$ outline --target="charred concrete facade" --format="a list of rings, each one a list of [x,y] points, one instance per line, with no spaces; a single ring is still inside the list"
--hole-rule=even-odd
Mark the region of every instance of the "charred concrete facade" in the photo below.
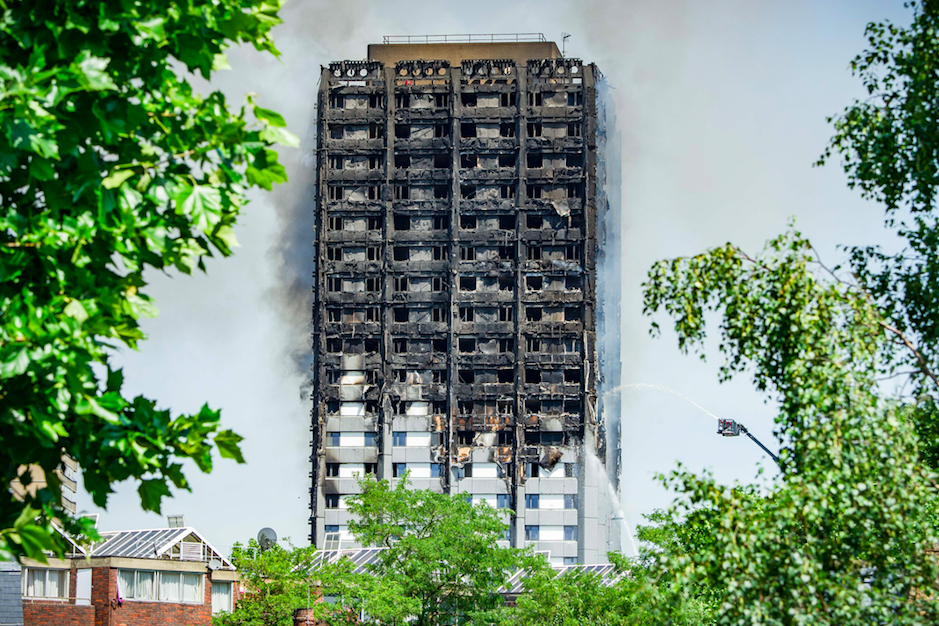
[[[597,68],[561,55],[553,43],[539,45],[460,46],[448,45],[369,46],[370,60],[338,62],[322,69],[318,101],[318,166],[312,436],[311,541],[322,547],[327,537],[349,539],[344,498],[357,492],[356,476],[367,474],[394,480],[408,472],[414,487],[456,493],[505,509],[511,528],[505,539],[518,547],[531,543],[557,564],[602,562],[608,549],[607,526],[611,517],[598,482],[606,450],[598,413],[597,298]]]

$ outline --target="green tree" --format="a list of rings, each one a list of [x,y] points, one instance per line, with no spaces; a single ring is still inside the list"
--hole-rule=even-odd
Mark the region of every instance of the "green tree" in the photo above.
[[[180,461],[189,458],[206,473],[213,465],[212,451],[242,463],[238,434],[220,428],[218,412],[205,407],[194,415],[172,415],[145,397],[127,398],[121,393],[122,375],[108,360],[118,346],[134,348],[143,337],[137,320],[157,313],[145,290],[144,270],[204,271],[204,257],[232,254],[234,225],[248,189],[287,180],[271,144],[297,145],[280,115],[253,103],[231,110],[221,93],[197,94],[186,78],[196,71],[207,79],[214,70],[226,67],[224,52],[229,45],[250,44],[261,51],[277,54],[270,34],[281,0],[216,0],[210,3],[179,0],[8,0],[0,4],[0,305],[0,481],[25,480],[24,465],[37,464],[51,479],[50,486],[21,502],[7,496],[0,505],[0,554],[7,558],[25,555],[42,559],[42,550],[61,547],[50,521],[57,516],[71,533],[93,532],[90,526],[68,516],[59,506],[54,474],[66,452],[81,464],[85,486],[96,504],[105,507],[112,483],[137,478],[142,508],[157,512],[170,487],[189,489]]]
[[[482,503],[474,506],[462,496],[410,489],[406,477],[393,487],[385,480],[360,480],[361,493],[348,498],[349,511],[356,517],[348,526],[359,544],[381,548],[373,564],[357,573],[347,559],[316,571],[325,595],[339,598],[333,609],[332,623],[341,623],[350,615],[365,611],[368,624],[431,626],[464,623],[476,612],[492,610],[501,603],[500,588],[525,560],[525,551],[496,545],[508,527],[503,520],[507,512]]]
[[[869,48],[852,63],[869,91],[870,99],[855,102],[833,121],[837,132],[821,162],[841,153],[850,185],[885,206],[887,233],[902,243],[893,254],[876,247],[849,248],[848,270],[824,265],[807,240],[794,230],[774,240],[755,258],[730,243],[697,256],[656,263],[645,286],[646,313],[663,311],[672,318],[681,349],[700,349],[706,334],[706,314],[711,310],[720,316],[721,379],[747,372],[756,386],[778,402],[777,433],[781,447],[782,474],[763,501],[756,501],[707,477],[676,471],[668,481],[683,497],[674,511],[691,513],[703,506],[717,513],[712,545],[691,554],[664,557],[660,565],[688,589],[701,583],[723,588],[723,600],[716,617],[717,624],[928,624],[939,618],[936,560],[931,552],[936,540],[936,360],[939,235],[935,213],[939,148],[939,27],[939,4],[932,0],[913,6],[913,22],[905,29],[885,22],[868,25]],[[912,388],[913,399],[901,391]]]
[[[309,574],[315,547],[297,548],[285,540],[286,548],[278,544],[262,552],[255,540],[251,539],[246,547],[236,543],[233,550],[232,558],[247,592],[236,602],[232,613],[221,613],[213,616],[213,626],[293,626],[293,614],[296,609],[318,601],[315,589],[311,587]]]

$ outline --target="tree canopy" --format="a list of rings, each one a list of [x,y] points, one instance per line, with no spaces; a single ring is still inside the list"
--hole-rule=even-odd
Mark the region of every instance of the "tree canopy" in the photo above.
[[[687,593],[703,584],[722,591],[716,624],[928,624],[939,618],[935,515],[937,496],[935,453],[936,344],[937,236],[935,213],[939,134],[934,105],[939,89],[939,34],[936,1],[913,5],[913,22],[907,29],[888,23],[871,23],[867,30],[870,47],[852,62],[872,97],[852,104],[834,121],[836,134],[821,162],[841,154],[850,184],[885,206],[887,232],[902,242],[898,254],[875,248],[850,248],[846,267],[827,264],[796,228],[770,242],[755,256],[730,243],[698,255],[656,263],[645,285],[645,311],[651,315],[662,312],[672,319],[681,350],[702,350],[711,311],[720,318],[721,379],[748,374],[757,388],[778,404],[776,435],[782,448],[780,478],[762,486],[767,496],[756,499],[704,476],[676,470],[667,481],[681,495],[673,514],[693,516],[703,506],[714,515],[708,542],[692,553],[664,553],[658,565]]]
[[[217,0],[211,3],[167,0],[6,0],[0,10],[0,328],[0,480],[29,482],[26,465],[41,466],[51,483],[20,501],[7,496],[0,505],[0,555],[42,557],[42,549],[59,549],[51,523],[57,517],[72,534],[94,533],[91,527],[61,510],[55,473],[65,453],[80,463],[85,487],[98,507],[106,504],[114,482],[138,479],[141,507],[157,512],[170,487],[189,488],[180,461],[191,458],[202,471],[211,471],[214,452],[242,463],[238,434],[221,428],[219,413],[206,406],[193,415],[173,415],[146,397],[128,398],[122,392],[122,372],[112,367],[110,358],[119,347],[135,349],[143,337],[138,321],[157,312],[146,292],[145,270],[192,272],[204,268],[205,257],[229,255],[237,244],[232,230],[250,187],[268,188],[287,179],[272,144],[297,145],[279,114],[256,105],[254,99],[233,110],[219,91],[201,95],[188,82],[193,72],[207,78],[227,65],[224,54],[229,45],[248,44],[263,52],[277,54],[270,32],[282,0]]]

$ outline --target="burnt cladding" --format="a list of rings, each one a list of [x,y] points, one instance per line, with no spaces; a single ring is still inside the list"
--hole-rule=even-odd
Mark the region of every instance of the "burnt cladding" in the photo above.
[[[596,67],[560,57],[552,43],[551,58],[459,59],[459,46],[407,46],[409,54],[431,60],[395,59],[393,46],[375,46],[380,60],[336,62],[323,69],[318,97],[318,169],[312,433],[311,540],[322,547],[327,539],[351,546],[344,496],[358,492],[356,477],[370,474],[394,481],[408,472],[414,487],[456,493],[514,512],[506,539],[517,547],[532,543],[555,563],[600,562],[606,553],[606,514],[597,504],[597,481],[587,455],[604,456],[597,417],[596,294]]]

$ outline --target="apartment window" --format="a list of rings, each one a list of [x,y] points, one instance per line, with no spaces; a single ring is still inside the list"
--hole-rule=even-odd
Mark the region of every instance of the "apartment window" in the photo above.
[[[476,216],[468,215],[460,215],[460,228],[466,230],[473,230],[477,228],[477,220]]]
[[[461,260],[466,261],[472,261],[476,259],[476,249],[473,247],[465,246],[461,246],[460,251],[460,256]]]
[[[344,157],[340,156],[330,156],[329,159],[329,164],[331,169],[340,170],[344,168]]]
[[[344,199],[344,191],[343,187],[339,186],[328,186],[328,199],[332,201],[339,201]]]
[[[543,226],[543,217],[539,215],[527,215],[526,218],[526,222],[527,228],[532,229],[541,229]]]
[[[394,287],[395,291],[401,292],[408,291],[409,282],[407,276],[394,276]]]
[[[567,198],[576,198],[579,196],[580,184],[567,184]]]
[[[573,525],[564,526],[564,541],[576,541],[578,538],[578,527]]]
[[[516,105],[516,93],[501,93],[500,96],[500,106],[505,107],[512,107]]]
[[[394,338],[393,341],[393,352],[399,354],[403,354],[408,352],[408,340],[405,338]]]
[[[325,508],[330,509],[335,509],[339,508],[340,496],[339,494],[325,494],[324,498],[325,500]]]
[[[580,308],[570,307],[566,307],[564,310],[564,321],[581,321],[581,312]]]
[[[382,162],[381,156],[376,155],[372,155],[368,157],[368,165],[370,170],[380,169]]]
[[[541,137],[542,133],[543,127],[541,123],[528,123],[527,128],[529,137]]]
[[[404,93],[395,94],[395,108],[410,108],[410,94]]]
[[[476,338],[458,338],[458,348],[459,352],[464,353],[474,353],[476,350]]]
[[[542,257],[542,248],[539,246],[528,246],[528,260],[540,260]]]
[[[473,474],[473,467],[472,463],[465,463],[462,469],[461,476],[463,478],[472,478]]]
[[[475,384],[475,371],[468,369],[459,369],[458,372],[458,382],[462,384]]]
[[[369,124],[369,139],[379,139],[384,136],[384,132],[383,127],[377,124]]]
[[[572,384],[576,384],[581,382],[581,370],[577,369],[568,369],[564,371],[564,379],[565,383]]]
[[[539,338],[532,337],[528,337],[526,340],[526,352],[533,353],[537,353],[541,351],[541,342]]]
[[[337,432],[328,432],[327,435],[327,447],[339,447],[341,444],[341,433]]]
[[[403,200],[410,199],[410,187],[406,185],[394,185],[394,199],[399,200]]]
[[[442,474],[442,464],[438,463],[431,463],[430,468],[430,473],[432,478],[439,478]]]
[[[498,445],[504,446],[514,445],[514,433],[511,431],[499,431],[498,436]],[[511,402],[507,402],[499,406],[499,414],[511,414]],[[504,409],[507,404],[508,410]]]
[[[368,108],[384,108],[384,94],[370,94],[368,97]]]
[[[475,138],[477,135],[477,129],[475,123],[462,122],[460,126],[461,133],[461,137],[466,138]]]
[[[23,582],[22,595],[29,598],[58,598],[65,599],[69,598],[68,585],[68,570],[43,569],[35,568],[25,568],[22,578]]]
[[[367,218],[367,230],[381,230],[383,223],[383,217],[379,216],[373,216]]]
[[[475,310],[471,307],[459,307],[459,317],[460,321],[467,322],[473,322],[474,320]]]
[[[401,431],[393,432],[393,446],[399,447],[403,447],[407,446],[407,432]]]
[[[476,185],[461,185],[461,197],[464,199],[474,199],[476,195]]]
[[[433,154],[433,167],[437,169],[444,169],[449,168],[450,164],[450,160],[448,155],[444,154]]]
[[[338,231],[343,230],[344,222],[342,217],[329,217],[327,222],[328,230],[334,231]]]
[[[232,593],[232,583],[228,582],[214,581],[211,586],[212,613],[215,614],[223,612],[231,612],[233,607],[232,602],[233,598]]]
[[[516,219],[514,215],[498,215],[499,229],[502,230],[515,230]]]
[[[340,125],[331,125],[329,129],[330,133],[330,139],[339,140],[343,139],[344,132],[344,128]]]
[[[393,477],[396,478],[402,477],[406,474],[407,468],[406,463],[393,463],[392,467],[393,471]]]
[[[394,154],[394,160],[395,168],[401,169],[405,169],[409,167],[411,163],[411,159],[410,155],[406,154]]]
[[[408,261],[410,256],[410,249],[406,247],[402,247],[398,246],[393,248],[393,257],[394,261]]]
[[[528,102],[529,106],[543,106],[543,93],[539,92],[528,92]]]
[[[500,185],[500,194],[502,199],[511,199],[515,198],[515,185]]]
[[[527,167],[531,169],[538,169],[543,168],[543,155],[535,153],[528,153],[526,159],[527,157]]]
[[[395,230],[402,231],[411,230],[411,221],[409,215],[395,214],[393,216],[393,225]]]
[[[506,509],[510,508],[511,504],[511,500],[509,495],[505,494],[498,494],[496,497],[496,508],[501,509]]]
[[[564,494],[564,509],[577,509],[577,494]],[[565,472],[568,466],[572,466],[572,464],[565,464]]]
[[[541,321],[543,312],[541,307],[530,306],[526,308],[526,321],[530,322],[534,322]]]
[[[435,102],[435,107],[439,108],[448,107],[449,105],[449,94],[434,94]]]
[[[476,287],[476,277],[465,277],[460,277],[459,287],[461,291],[475,291]]]
[[[436,185],[433,187],[434,195],[434,199],[447,199],[449,192],[449,187],[446,185]]]
[[[435,216],[433,219],[433,230],[446,230],[449,226],[449,217],[445,216]]]
[[[478,165],[478,159],[477,155],[473,154],[462,154],[460,160],[460,167],[466,169],[475,169]]]
[[[568,106],[581,106],[583,103],[583,92],[568,92]]]
[[[543,289],[543,277],[539,276],[527,276],[526,279],[526,286],[527,290],[534,291],[539,291]]]
[[[502,353],[514,352],[515,341],[511,338],[501,338],[497,340],[498,350],[501,354]]]
[[[542,381],[541,370],[536,368],[525,368],[525,382],[531,384],[535,383],[539,383]]]
[[[582,134],[582,128],[581,124],[576,123],[568,124],[567,135],[571,137],[580,137]]]
[[[574,154],[566,154],[566,166],[569,168],[579,168],[583,166],[583,155],[579,153]]]
[[[450,129],[449,125],[443,124],[438,124],[434,126],[434,134],[435,138],[441,138],[448,137],[450,133]]]
[[[525,509],[539,509],[540,499],[540,494],[526,494],[525,499]]]
[[[121,595],[125,600],[152,601],[179,603],[203,604],[203,575],[194,573],[141,571],[120,569],[118,573],[118,581],[121,588]]]
[[[576,468],[575,464],[571,463],[567,463],[564,468],[565,472],[565,478],[576,478]],[[571,508],[576,508],[576,498],[574,501],[575,506]]]
[[[525,540],[531,541],[535,541],[539,540],[539,526],[535,525],[525,525]]]
[[[340,463],[326,463],[326,477],[338,477],[339,473]]]
[[[563,559],[563,565],[568,566],[578,565],[578,557],[572,556],[564,556]]]
[[[381,290],[381,282],[380,278],[376,277],[366,278],[365,292],[377,292]]]
[[[516,135],[516,129],[515,124],[511,123],[501,123],[500,126],[500,137],[507,138],[514,138]]]
[[[441,322],[446,321],[444,311],[441,307],[432,307],[431,312],[432,322]]]
[[[461,96],[462,105],[465,107],[476,107],[478,101],[477,94],[473,93],[462,93]]]
[[[400,139],[409,139],[411,135],[411,126],[408,124],[395,124],[395,138]]]
[[[498,166],[501,168],[514,168],[516,164],[516,154],[508,154],[506,155],[498,155]]]
[[[330,108],[337,109],[341,109],[345,107],[345,99],[343,95],[331,95],[330,98]]]

